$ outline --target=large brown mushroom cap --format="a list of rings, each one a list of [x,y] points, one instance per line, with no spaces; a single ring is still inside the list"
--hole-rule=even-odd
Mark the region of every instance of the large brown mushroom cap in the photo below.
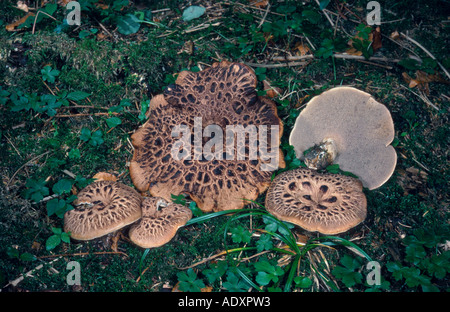
[[[178,204],[168,203],[162,198],[154,197],[145,197],[142,203],[142,219],[131,227],[129,233],[130,240],[137,245],[143,248],[152,248],[162,246],[171,240],[175,235],[179,227],[184,225],[192,218],[192,213],[190,209]]]
[[[193,133],[196,118],[201,118],[202,132],[209,125],[217,125],[222,129],[224,142],[226,137],[226,125],[256,126],[267,125],[269,146],[271,141],[271,126],[277,126],[279,131],[279,139],[281,139],[283,127],[277,115],[276,105],[273,101],[257,96],[255,88],[257,83],[256,77],[252,69],[243,64],[224,62],[214,64],[209,68],[196,73],[186,71],[179,74],[175,84],[168,87],[163,94],[156,96],[151,100],[149,120],[133,134],[132,140],[135,150],[130,165],[130,175],[135,186],[141,191],[149,191],[151,195],[171,201],[171,195],[188,194],[197,204],[200,209],[206,212],[242,208],[246,203],[244,199],[256,199],[258,195],[266,190],[270,183],[272,171],[284,166],[284,159],[277,141],[277,160],[275,165],[258,154],[257,159],[249,160],[248,154],[249,146],[247,138],[244,150],[235,151],[233,160],[227,160],[225,142],[222,156],[214,148],[215,158],[207,161],[203,156],[196,160],[195,155],[199,151],[195,149],[197,139],[193,136],[191,159],[176,159],[170,154],[173,147],[183,136],[172,137],[172,130],[181,125],[189,127],[189,134]],[[247,152],[245,160],[238,160],[237,153]],[[205,147],[205,137],[200,145]]]
[[[352,177],[335,174],[322,174],[308,168],[300,168],[280,173],[273,181],[267,192],[265,205],[268,211],[279,219],[293,223],[311,232],[317,231],[323,234],[332,235],[344,232],[357,225],[365,219],[366,215],[367,201],[362,189],[362,185],[360,181]]]
[[[297,119],[290,136],[290,143],[294,148],[299,159],[303,159],[303,153],[310,148],[327,140],[333,141],[336,146],[337,155],[333,162],[338,164],[342,170],[351,172],[359,177],[365,187],[372,189],[379,187],[387,181],[394,171],[397,158],[395,150],[390,144],[394,138],[394,127],[392,118],[388,109],[383,104],[379,103],[369,94],[351,87],[338,87],[327,91],[313,98],[302,111]]]
[[[141,203],[142,197],[132,188],[119,182],[109,181],[97,181],[89,185],[80,191],[74,204],[74,209],[66,212],[64,216],[64,232],[70,232],[73,239],[80,240],[91,240],[106,235],[134,222],[141,217]]]

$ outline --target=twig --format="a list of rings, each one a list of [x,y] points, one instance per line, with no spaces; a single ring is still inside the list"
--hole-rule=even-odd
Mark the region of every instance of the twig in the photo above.
[[[273,68],[290,67],[299,66],[303,66],[307,64],[307,62],[290,62],[279,64],[265,64],[251,63],[245,62],[246,65],[253,67]]]
[[[261,28],[261,27],[265,21],[271,5],[270,4],[269,2],[267,6],[267,7],[262,19],[257,27],[257,29]]]
[[[119,113],[113,113],[109,112],[107,113],[88,113],[70,114],[62,114],[56,115],[53,117],[62,118],[78,117],[95,116],[108,116],[112,114],[112,115],[116,115]]]
[[[63,254],[51,255],[36,257],[39,259],[51,258],[62,257],[83,256],[92,255],[102,255],[117,254],[129,257],[126,253],[119,251],[106,251],[102,252],[84,252],[69,254]]]
[[[388,62],[397,63],[401,61],[398,59],[390,59],[383,57],[371,57],[368,59],[367,59],[363,56],[336,53],[332,55],[336,58],[343,59],[368,60],[369,61],[375,61]]]
[[[20,167],[13,175],[9,180],[6,186],[8,187],[18,172],[27,165],[32,162],[46,155],[52,151],[48,151],[44,153],[33,158]]]
[[[294,61],[306,59],[310,59],[314,58],[314,55],[310,55],[296,56],[292,56],[286,55],[288,56],[278,56],[272,57],[272,60],[275,61]]]
[[[11,285],[11,286],[15,287],[26,277],[31,277],[34,272],[39,270],[43,268],[44,264],[40,264],[33,269],[25,273],[20,275],[19,277],[12,281],[11,281],[6,285],[2,288],[5,288]],[[58,258],[53,260],[48,264],[51,264],[59,260],[61,258]]]
[[[414,94],[425,102],[425,103],[438,111],[439,111],[439,108],[435,105],[422,93],[423,94],[418,94],[410,89],[404,86],[405,85],[399,85],[403,88],[409,91]]]
[[[433,54],[431,54],[428,50],[415,40],[405,34],[401,32],[400,33],[401,37],[402,36],[419,47],[420,48],[435,61],[444,72],[449,79],[450,79],[450,74],[441,63],[437,60]]]
[[[37,18],[39,14],[39,13],[43,13],[44,14],[56,21],[56,18],[55,18],[47,13],[40,10],[36,13],[32,29],[32,34],[36,33],[35,32],[35,28],[37,20]]]
[[[335,27],[335,26],[332,20],[327,13],[327,11],[326,13],[323,9],[322,11],[333,28]],[[318,0],[315,0],[315,1],[320,8],[320,4]]]

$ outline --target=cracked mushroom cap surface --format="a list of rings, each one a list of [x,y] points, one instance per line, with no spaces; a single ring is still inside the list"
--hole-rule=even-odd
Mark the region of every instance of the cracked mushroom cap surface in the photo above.
[[[376,101],[370,94],[351,87],[339,87],[326,91],[313,98],[302,111],[298,117],[290,136],[290,143],[294,148],[299,159],[304,159],[304,152],[315,145],[321,144],[325,140],[332,139],[336,145],[337,153],[334,163],[339,164],[340,169],[350,172],[356,175],[368,189],[374,189],[385,183],[391,176],[396,166],[397,156],[394,148],[390,145],[394,138],[394,124],[389,110],[382,104]]]
[[[192,213],[190,209],[180,204],[170,203],[166,202],[163,198],[155,197],[145,197],[142,203],[142,216],[141,220],[130,228],[129,235],[131,241],[142,248],[152,248],[161,246],[169,242],[174,237],[177,232],[178,228],[186,224],[192,218]]]
[[[72,238],[78,240],[91,240],[111,233],[138,220],[141,216],[141,205],[142,197],[136,190],[122,183],[113,181],[105,181],[101,180],[92,183],[80,191],[74,204],[74,209],[66,212],[64,216],[64,232],[70,232]]]
[[[300,168],[283,172],[276,177],[267,192],[265,204],[267,211],[279,219],[293,223],[308,231],[331,235],[342,233],[356,226],[366,218],[367,210],[367,201],[362,189],[361,181],[352,177],[335,174],[322,174],[308,168]]]
[[[285,165],[283,155],[279,147],[283,126],[277,114],[276,104],[271,100],[258,96],[255,89],[257,81],[253,70],[246,65],[224,61],[199,72],[180,72],[175,84],[167,87],[163,94],[155,96],[150,103],[148,121],[132,135],[132,143],[135,149],[130,165],[130,175],[136,188],[143,192],[148,190],[151,195],[171,201],[171,195],[187,194],[195,201],[200,209],[205,212],[242,208],[247,202],[243,199],[254,199],[268,188],[273,171]],[[264,130],[269,147],[266,151],[259,149],[256,157],[250,158],[250,152],[254,146],[260,147],[262,131],[260,126],[266,126]],[[249,130],[242,148],[237,147],[239,129]],[[227,144],[227,126],[236,130],[230,138],[234,138],[234,144]],[[250,133],[252,129],[257,131],[258,142],[252,141],[255,145],[250,146]],[[172,151],[178,147],[181,155],[184,150],[188,156],[174,157]],[[207,149],[213,157],[207,158],[203,152]],[[276,140],[274,149],[270,148],[272,140]],[[176,128],[185,130],[177,133],[172,132]],[[234,150],[228,150],[226,146],[234,146]]]

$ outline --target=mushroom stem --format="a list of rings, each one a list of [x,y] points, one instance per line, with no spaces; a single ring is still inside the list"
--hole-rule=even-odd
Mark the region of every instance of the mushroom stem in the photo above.
[[[304,161],[308,168],[317,170],[324,169],[328,166],[332,164],[338,153],[337,146],[334,139],[330,138],[324,138],[320,144],[316,145],[310,149],[304,154],[305,159]]]

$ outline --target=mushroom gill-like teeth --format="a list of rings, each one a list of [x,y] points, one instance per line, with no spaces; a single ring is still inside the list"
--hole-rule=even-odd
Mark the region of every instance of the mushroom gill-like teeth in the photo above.
[[[242,208],[247,203],[246,199],[253,200],[269,186],[273,171],[285,165],[283,155],[279,146],[284,126],[277,114],[276,104],[271,100],[258,96],[255,89],[257,81],[253,70],[244,64],[221,62],[199,72],[180,72],[175,84],[168,86],[162,95],[155,96],[151,101],[149,118],[144,125],[133,134],[132,143],[135,148],[133,157],[130,163],[130,176],[137,189],[148,192],[153,196],[161,197],[171,201],[171,195],[188,194],[204,212],[216,211]],[[178,159],[171,154],[173,148],[183,137],[183,133],[173,133],[178,126],[187,126],[190,149],[189,157]],[[205,127],[214,125],[220,127],[223,141],[214,146],[213,158],[206,159],[204,152],[205,145],[212,138],[204,134]],[[246,132],[244,146],[237,146],[237,131],[257,130],[256,140],[250,145],[250,134]],[[264,153],[261,148],[261,132],[263,128],[266,134],[268,150]],[[230,139],[234,137],[233,150],[228,153],[228,132]],[[255,157],[250,158],[250,152],[255,145],[258,149]],[[201,138],[196,137],[195,129],[200,129]],[[273,151],[270,147],[274,145],[277,150]],[[272,137],[277,140],[273,145]]]
[[[134,189],[119,182],[109,181],[97,181],[87,186],[78,193],[76,202],[74,204],[74,209],[66,212],[64,216],[64,228],[65,232],[70,232],[73,239],[80,240],[91,240],[106,235],[138,220],[141,216],[141,211],[140,207],[142,198]]]
[[[164,199],[157,197],[145,197],[142,203],[142,216],[141,220],[130,228],[129,235],[131,241],[142,248],[153,248],[161,246],[169,242],[175,235],[179,227],[185,225],[192,217],[192,213],[190,209],[178,204],[164,202]]]
[[[357,225],[366,218],[367,201],[362,189],[362,185],[360,181],[352,177],[335,174],[322,174],[310,169],[300,168],[280,173],[273,181],[267,192],[266,199],[266,209],[277,218],[293,223],[311,232],[317,231],[324,234],[332,235],[344,232]]]

